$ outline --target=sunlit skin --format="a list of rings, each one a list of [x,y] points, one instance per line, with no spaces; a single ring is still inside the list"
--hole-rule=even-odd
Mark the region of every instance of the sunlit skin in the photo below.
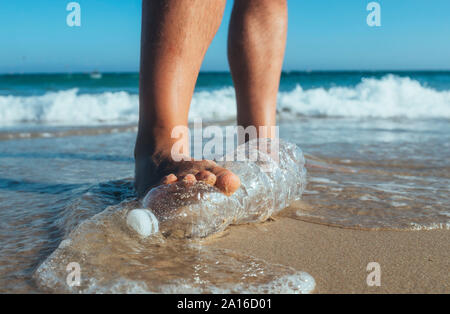
[[[182,125],[187,126],[189,109],[196,82],[204,56],[221,22],[225,6],[225,0],[153,0],[143,1],[141,45],[139,126],[135,149],[135,186],[139,197],[143,196],[150,188],[160,184],[170,184],[180,181],[190,185],[200,180],[216,187],[227,195],[232,195],[240,186],[240,178],[233,173],[209,160],[194,160],[185,155],[184,161],[174,161],[171,156],[172,145],[180,139],[171,138],[172,128]],[[286,41],[287,23],[287,0],[235,0],[229,27],[228,46],[228,57],[231,73],[236,90],[237,112],[237,124],[246,127],[252,125],[260,130],[259,126],[266,126],[269,131],[276,123],[276,102]],[[258,137],[272,137],[276,134],[259,131]]]

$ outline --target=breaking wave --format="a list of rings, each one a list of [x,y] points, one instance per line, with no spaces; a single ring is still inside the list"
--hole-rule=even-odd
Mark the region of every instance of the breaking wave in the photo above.
[[[415,119],[420,118],[450,118],[450,90],[440,91],[426,86],[408,77],[401,77],[393,75],[387,75],[381,78],[364,78],[356,86],[304,89],[299,85],[290,91],[280,92],[278,98],[278,109],[281,114],[286,113],[304,116],[374,118],[386,118],[403,117]],[[138,119],[138,95],[123,91],[92,94],[81,94],[77,88],[72,89],[50,92],[37,96],[0,96],[0,124],[5,125],[11,125],[29,123],[60,125],[90,125],[135,123]],[[200,117],[208,121],[222,121],[233,119],[236,114],[234,89],[230,87],[225,87],[218,89],[197,91],[193,97],[190,114],[190,120]]]

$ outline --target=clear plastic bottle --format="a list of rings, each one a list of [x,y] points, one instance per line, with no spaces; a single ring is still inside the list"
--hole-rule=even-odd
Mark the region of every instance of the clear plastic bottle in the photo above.
[[[306,184],[306,175],[305,162],[302,152],[296,145],[279,140],[257,139],[240,146],[231,154],[218,163],[237,174],[241,181],[241,187],[231,196],[226,196],[217,189],[200,182],[193,185],[187,185],[180,182],[168,185],[161,185],[151,190],[145,197],[142,202],[143,207],[150,209],[159,221],[159,230],[165,237],[190,238],[201,238],[222,231],[230,224],[239,224],[265,221],[272,215],[282,210],[301,197]]]
[[[82,222],[64,239],[56,250],[39,266],[34,275],[37,285],[44,291],[63,293],[250,293],[307,293],[313,291],[316,283],[311,276],[286,266],[271,264],[253,257],[226,250],[177,239],[164,239],[159,232],[170,237],[193,238],[204,237],[223,230],[230,224],[264,221],[273,214],[288,206],[291,202],[300,198],[305,186],[306,173],[302,153],[294,144],[279,142],[279,162],[259,150],[257,141],[238,148],[233,157],[240,153],[252,153],[257,159],[248,158],[243,161],[225,162],[221,163],[240,176],[242,185],[231,197],[226,196],[213,187],[200,183],[189,186],[178,183],[156,187],[150,191],[141,204],[134,199],[112,206]],[[78,262],[82,273],[80,285],[70,285],[67,280],[67,265]],[[136,233],[124,227],[124,220]],[[270,149],[276,148],[277,143],[271,143]]]

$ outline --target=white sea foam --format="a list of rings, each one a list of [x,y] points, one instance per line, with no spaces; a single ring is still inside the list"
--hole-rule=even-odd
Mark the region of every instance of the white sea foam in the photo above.
[[[421,85],[418,81],[405,77],[400,77],[392,75],[387,75],[380,79],[370,78],[363,78],[361,82],[354,87],[334,87],[329,89],[319,88],[305,90],[299,85],[293,91],[286,93],[281,93],[279,97],[279,108],[307,116],[328,116],[351,117],[371,117],[388,118],[397,117],[420,118],[450,118],[450,91],[440,91]]]
[[[97,124],[103,122],[111,123],[124,122],[133,122],[138,120],[138,96],[129,94],[125,92],[108,92],[100,94],[79,94],[77,89],[64,90],[66,91],[50,92],[40,96],[0,96],[0,123],[7,124],[11,124],[29,122],[74,125],[86,125]]]
[[[314,291],[316,284],[314,278],[306,272],[295,272],[292,274],[282,276],[264,284],[252,286],[250,285],[246,286],[241,283],[224,285],[223,287],[217,286],[209,286],[205,289],[201,289],[188,284],[180,280],[175,284],[167,285],[160,287],[160,292],[166,294],[174,294],[199,293],[228,294],[236,293],[245,294],[265,294],[269,293],[274,294],[274,293],[281,294],[308,294]]]
[[[380,79],[372,78],[363,78],[359,84],[353,87],[341,87],[304,89],[299,85],[291,91],[279,93],[278,102],[280,111],[288,111],[292,113],[307,116],[371,117],[387,118],[396,117],[421,118],[450,118],[450,90],[439,91],[420,84],[419,82],[410,78],[387,75]],[[50,92],[40,96],[0,96],[0,123],[4,125],[11,125],[27,122],[72,125],[94,125],[104,123],[110,124],[129,123],[135,123],[138,118],[138,95],[125,92],[107,92],[96,94],[80,94],[77,88],[62,91]],[[235,93],[233,87],[225,87],[220,89],[196,92],[193,97],[190,114],[190,120],[200,117],[210,121],[222,121],[234,118],[236,114]]]

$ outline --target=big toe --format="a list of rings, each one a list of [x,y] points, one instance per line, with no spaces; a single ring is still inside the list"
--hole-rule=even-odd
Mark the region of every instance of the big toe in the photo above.
[[[216,169],[213,169],[213,173],[215,174],[217,178],[215,186],[220,189],[223,193],[227,195],[231,195],[239,188],[241,183],[239,177],[230,171],[226,169],[220,167],[216,167]]]

